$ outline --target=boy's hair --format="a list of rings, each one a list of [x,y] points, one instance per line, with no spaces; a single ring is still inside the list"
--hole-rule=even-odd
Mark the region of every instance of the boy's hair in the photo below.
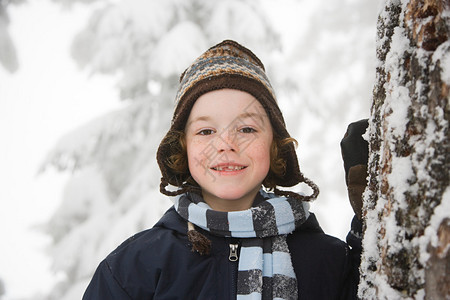
[[[184,129],[191,110],[196,100],[202,95],[211,91],[227,88],[239,90],[249,93],[259,101],[269,117],[274,134],[274,141],[271,152],[271,167],[268,175],[264,181],[264,185],[268,188],[273,189],[276,194],[289,196],[308,201],[317,197],[319,190],[313,182],[304,177],[300,171],[294,145],[294,140],[287,131],[283,117],[276,101],[275,94],[265,73],[264,65],[250,50],[231,40],[226,40],[209,49],[202,55],[181,75],[179,88],[176,97],[176,107],[172,120],[171,127],[159,146],[157,153],[157,160],[162,174],[160,191],[164,194],[171,196],[178,195],[189,191],[194,192],[201,191],[188,172],[184,172],[184,165],[187,171],[187,156],[183,154],[186,150],[184,144]],[[302,182],[306,183],[312,188],[313,192],[310,196],[301,196],[296,193],[277,190],[277,186],[290,187]],[[165,189],[169,184],[180,189],[174,191],[169,191]]]

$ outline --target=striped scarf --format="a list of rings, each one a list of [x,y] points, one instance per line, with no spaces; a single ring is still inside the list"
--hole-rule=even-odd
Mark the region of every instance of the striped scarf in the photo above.
[[[297,280],[293,267],[286,239],[286,235],[292,232],[309,217],[308,204],[291,198],[281,197],[260,190],[258,197],[265,199],[252,208],[243,211],[221,212],[212,210],[202,199],[199,195],[189,193],[180,195],[174,199],[176,212],[186,220],[211,233],[220,236],[242,238],[238,268],[237,289],[237,299],[298,299]]]

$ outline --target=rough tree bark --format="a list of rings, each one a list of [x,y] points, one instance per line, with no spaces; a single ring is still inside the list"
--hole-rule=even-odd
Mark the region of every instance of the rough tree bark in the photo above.
[[[379,15],[377,39],[377,78],[375,83],[368,135],[370,151],[369,164],[369,183],[364,195],[365,227],[359,296],[364,299],[450,299],[450,190],[449,186],[450,142],[448,129],[450,100],[450,0],[385,0],[384,6]]]

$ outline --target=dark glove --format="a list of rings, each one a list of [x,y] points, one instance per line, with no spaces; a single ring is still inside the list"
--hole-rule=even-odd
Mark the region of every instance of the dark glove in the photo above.
[[[362,214],[362,194],[367,185],[368,142],[362,138],[362,134],[364,134],[368,126],[368,119],[364,119],[353,123],[348,126],[347,131],[340,143],[342,156],[344,161],[345,177],[348,190],[348,194],[351,205],[357,217],[361,220]]]

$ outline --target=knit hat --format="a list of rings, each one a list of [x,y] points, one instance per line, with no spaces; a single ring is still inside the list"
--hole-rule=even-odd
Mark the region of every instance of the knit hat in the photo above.
[[[264,65],[255,54],[235,41],[226,40],[208,49],[205,53],[195,60],[191,66],[186,69],[181,76],[179,88],[176,97],[176,105],[170,129],[162,141],[157,152],[157,159],[162,175],[162,184],[167,183],[180,188],[190,175],[186,174],[177,174],[168,165],[168,158],[175,153],[179,147],[174,147],[175,140],[172,133],[178,131],[184,131],[185,126],[191,110],[196,100],[202,95],[211,91],[227,88],[239,90],[249,93],[259,101],[265,110],[271,122],[274,134],[280,139],[290,137],[285,125],[284,119],[276,101],[276,97],[265,71]],[[314,184],[304,177],[300,171],[294,145],[290,142],[278,155],[286,161],[286,172],[275,180],[277,186],[291,187],[301,182],[305,182],[313,188],[313,197],[317,196],[319,190]]]

